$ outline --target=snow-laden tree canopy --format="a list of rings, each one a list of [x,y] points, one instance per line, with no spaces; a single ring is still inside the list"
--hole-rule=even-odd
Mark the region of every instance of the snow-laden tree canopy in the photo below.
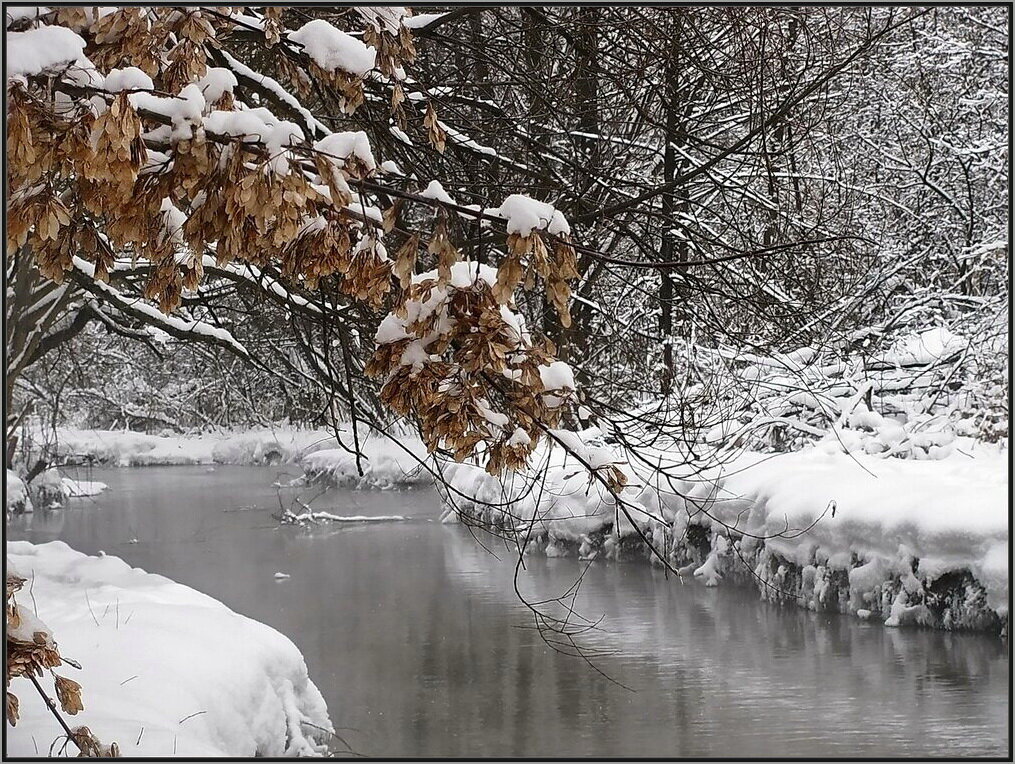
[[[184,296],[212,289],[223,279],[247,279],[295,313],[335,323],[347,297],[385,314],[366,373],[382,381],[381,398],[394,412],[417,417],[429,449],[448,448],[458,459],[481,451],[491,473],[522,464],[574,392],[573,374],[559,372],[552,344],[532,335],[513,299],[522,282],[541,284],[565,326],[576,258],[567,221],[551,204],[513,193],[485,207],[457,205],[447,194],[406,192],[384,182],[393,171],[355,120],[370,81],[388,94],[391,129],[416,129],[436,152],[444,152],[448,134],[422,90],[409,84],[414,52],[409,10],[391,7],[286,14],[273,7],[251,14],[226,9],[165,7],[84,8],[24,9],[8,14],[8,100],[9,258],[31,262],[55,285],[72,279],[91,295],[174,336],[193,336],[247,355],[247,351],[214,316],[177,318]],[[503,232],[508,256],[489,264],[465,259],[454,242],[451,225],[462,216]],[[118,271],[143,274],[143,300],[124,294],[111,276]],[[347,131],[327,128],[321,109],[336,108]],[[273,77],[244,64],[266,53],[273,63]],[[41,300],[52,300],[51,287],[43,286]],[[326,368],[324,354],[312,360]]]

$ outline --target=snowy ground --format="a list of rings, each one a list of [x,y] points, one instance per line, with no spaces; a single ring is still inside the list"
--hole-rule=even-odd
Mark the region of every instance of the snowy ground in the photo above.
[[[55,637],[62,655],[81,663],[81,671],[65,666],[57,670],[82,684],[84,711],[69,719],[73,726],[86,725],[105,744],[116,741],[123,756],[271,757],[286,755],[318,755],[324,752],[332,726],[322,696],[309,677],[302,655],[290,640],[270,627],[237,614],[212,598],[163,577],[132,568],[117,557],[88,557],[57,541],[37,546],[24,541],[7,543],[8,560],[28,582],[17,596],[20,605],[36,612]],[[45,755],[61,731],[33,687],[25,679],[16,679],[11,688],[20,698],[21,718],[16,727],[7,727],[7,754],[17,756]]]
[[[638,529],[684,574],[716,586],[724,576],[757,582],[764,595],[778,600],[784,593],[813,609],[836,609],[866,617],[879,616],[889,625],[920,623],[948,628],[971,627],[1006,619],[1008,592],[1008,451],[962,439],[937,460],[899,459],[859,452],[847,453],[825,441],[797,452],[776,455],[745,453],[693,476],[677,453],[658,452],[649,458],[656,464],[631,463],[605,445],[590,445],[576,438],[572,445],[595,467],[617,466],[631,478],[621,508],[604,488],[557,448],[543,453],[546,481],[492,478],[477,466],[452,464],[446,467],[452,490],[446,497],[445,521],[455,522],[461,512],[482,522],[530,531],[536,547],[551,556],[575,553],[587,559],[619,555],[625,544],[646,550]],[[936,583],[950,582],[946,592]]]

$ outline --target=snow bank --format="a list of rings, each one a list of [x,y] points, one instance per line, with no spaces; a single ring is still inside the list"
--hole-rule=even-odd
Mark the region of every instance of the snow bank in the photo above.
[[[946,327],[935,327],[917,334],[913,334],[902,337],[883,355],[874,359],[870,366],[874,368],[885,367],[885,368],[934,364],[945,361],[955,356],[968,346],[968,340],[956,335]]]
[[[967,571],[986,589],[989,606],[999,611],[1007,609],[1008,567],[1007,458],[1000,450],[972,458],[959,454],[937,462],[876,459],[859,455],[827,454],[816,448],[768,459],[725,479],[721,500],[717,501],[714,512],[726,522],[735,521],[735,513],[747,506],[750,512],[737,526],[757,535],[772,536],[787,526],[803,528],[818,520],[812,531],[796,538],[772,538],[765,542],[769,550],[802,567],[813,563],[817,557],[827,558],[829,567],[847,569],[852,555],[906,578],[911,573],[929,583],[950,572]],[[835,512],[817,520],[834,503]]]
[[[289,639],[267,626],[237,614],[210,597],[160,576],[133,569],[117,557],[88,557],[57,541],[41,545],[9,541],[6,552],[11,563],[30,581],[39,616],[51,628],[63,655],[80,663],[83,670],[64,669],[81,684],[84,709],[72,722],[87,725],[103,743],[117,742],[122,755],[130,757],[242,757],[323,754],[332,727],[323,698],[309,677],[302,655]],[[43,756],[62,730],[29,683],[19,678],[11,686],[20,697],[21,718],[16,727],[7,729],[7,755]],[[19,602],[30,607],[27,583]]]
[[[125,430],[82,430],[62,427],[57,434],[57,453],[61,460],[76,463],[91,462],[124,466],[197,464],[213,462],[212,452],[219,439],[214,437],[159,436]]]
[[[516,474],[498,480],[472,464],[455,464],[444,467],[452,490],[445,493],[445,522],[455,522],[460,512],[490,525],[531,532],[548,555],[575,553],[587,559],[618,555],[625,546],[648,552],[642,533],[676,566],[714,586],[725,576],[754,581],[767,595],[792,589],[801,604],[817,609],[828,607],[854,613],[862,609],[880,614],[888,626],[907,622],[898,615],[919,606],[941,608],[917,621],[952,628],[997,621],[1007,616],[1008,568],[1007,452],[986,446],[931,461],[885,459],[862,454],[830,453],[819,447],[775,456],[748,452],[721,468],[709,468],[693,479],[678,454],[656,453],[654,469],[633,465],[586,433],[584,438],[573,434],[569,443],[594,469],[619,469],[629,477],[624,509],[573,457],[565,458],[559,448],[536,453],[546,476],[537,484]],[[958,594],[941,590],[946,584],[963,590]]]
[[[321,480],[339,485],[384,488],[429,483],[432,474],[421,465],[428,457],[425,445],[416,437],[403,438],[398,442],[379,436],[372,436],[361,442],[362,457],[360,462],[364,475],[360,477],[355,456],[342,448],[329,448],[306,455],[300,462],[307,480]]]
[[[320,479],[339,484],[381,488],[426,483],[430,475],[420,464],[428,458],[426,448],[416,435],[398,436],[397,442],[363,428],[360,434],[362,477],[358,473],[355,456],[347,451],[353,444],[351,430],[340,429],[341,444],[330,431],[293,429],[255,430],[226,434],[159,436],[127,431],[83,430],[65,428],[57,432],[57,452],[61,460],[71,464],[96,463],[123,466],[153,466],[207,464],[257,465],[283,463],[299,463],[304,469],[308,479]],[[105,488],[104,484],[73,481],[64,477],[65,496],[89,496]]]
[[[334,436],[329,431],[283,428],[254,430],[221,434],[159,436],[124,430],[86,430],[62,428],[57,431],[57,452],[62,461],[79,464],[87,462],[126,466],[209,464],[267,464],[298,461],[308,452],[338,446]]]

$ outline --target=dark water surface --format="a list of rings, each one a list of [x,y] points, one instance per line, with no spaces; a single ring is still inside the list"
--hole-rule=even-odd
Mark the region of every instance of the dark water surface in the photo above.
[[[311,532],[279,527],[269,514],[280,506],[273,480],[292,478],[282,468],[218,466],[95,470],[91,477],[111,486],[105,494],[11,521],[9,536],[39,542],[61,539],[85,553],[105,552],[208,593],[235,610],[279,629],[298,645],[341,733],[355,751],[374,756],[776,756],[951,756],[1008,754],[1010,713],[1008,644],[990,636],[886,628],[844,617],[764,604],[750,590],[681,584],[645,564],[597,562],[588,568],[576,605],[583,616],[606,619],[584,644],[605,653],[595,665],[616,683],[581,661],[557,654],[543,643],[512,588],[513,556],[501,546],[493,557],[463,527],[439,525],[437,498],[429,491],[393,492],[331,491],[313,505],[341,515],[407,515],[412,521],[322,528]],[[540,598],[563,594],[583,568],[576,560],[530,558],[521,578],[523,590]],[[275,581],[276,570],[292,577]]]

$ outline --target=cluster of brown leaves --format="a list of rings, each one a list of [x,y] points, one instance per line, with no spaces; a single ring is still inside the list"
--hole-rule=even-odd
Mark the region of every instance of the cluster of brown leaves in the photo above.
[[[532,290],[537,275],[544,280],[547,294],[565,328],[572,324],[569,310],[570,282],[578,276],[576,251],[568,235],[558,236],[551,253],[540,233],[534,230],[529,235],[509,234],[507,241],[509,255],[502,262],[498,269],[496,292],[498,300],[506,302],[525,278],[524,286],[526,290]]]
[[[14,594],[25,584],[25,579],[8,571],[5,584],[6,594],[6,648],[7,662],[6,667],[7,719],[13,726],[17,723],[19,706],[18,699],[10,690],[11,680],[18,677],[32,675],[43,676],[45,671],[62,664],[62,659],[50,634],[45,631],[35,631],[30,640],[19,638],[14,631],[19,630],[24,619],[24,612],[16,602]]]
[[[400,26],[397,34],[391,31],[378,21],[368,23],[363,33],[363,41],[377,50],[377,68],[393,82],[391,105],[391,113],[399,127],[406,130],[407,118],[403,105],[406,100],[405,92],[399,80],[399,72],[406,64],[410,64],[416,59],[416,50],[411,34],[404,26]]]
[[[278,44],[281,40],[281,34],[283,30],[282,20],[282,16],[285,9],[283,7],[276,6],[272,7],[266,7],[262,9],[263,21],[263,30],[266,42],[269,48]]]
[[[413,235],[399,251],[394,266],[405,296],[393,314],[402,320],[407,338],[380,345],[366,368],[368,374],[384,380],[381,393],[383,402],[398,413],[416,417],[428,450],[448,449],[458,461],[482,451],[490,474],[523,468],[546,428],[559,426],[563,402],[573,391],[544,389],[538,366],[552,362],[556,350],[547,339],[533,342],[529,336],[520,336],[517,325],[510,320],[515,286],[521,278],[520,253],[515,252],[502,263],[494,286],[478,275],[465,286],[451,285],[451,268],[460,258],[447,236],[446,221],[440,219],[427,250],[437,258],[437,277],[412,281],[410,277],[419,239]],[[420,305],[436,306],[418,318]],[[519,429],[526,434],[524,438],[513,437]],[[530,238],[534,245],[542,240],[536,235]],[[551,278],[542,266],[539,274]],[[564,247],[556,258],[565,257]],[[513,281],[509,289],[503,281]]]
[[[427,132],[429,143],[440,153],[444,153],[447,137],[445,130],[440,125],[436,111],[431,103],[428,103],[426,112],[423,121],[423,125]]]
[[[71,739],[79,749],[79,757],[110,758],[117,758],[121,755],[116,741],[106,746],[93,734],[87,726],[79,726],[71,730]]]
[[[411,64],[416,59],[416,49],[411,35],[405,26],[399,26],[397,34],[391,31],[377,20],[372,23],[368,23],[363,34],[363,41],[377,51],[377,67],[387,78],[396,78],[396,71],[407,64]]]
[[[78,27],[77,31],[90,33],[87,38],[90,44],[85,53],[103,71],[133,65],[153,77],[160,73],[160,55],[170,30],[160,23],[153,23],[152,14],[164,19],[167,9],[152,9],[141,7],[125,7],[99,18],[86,28]],[[90,14],[86,8],[67,9],[71,23],[85,23]]]
[[[52,672],[53,668],[62,665],[63,660],[49,631],[35,630],[29,639],[25,639],[20,628],[29,615],[16,602],[15,595],[24,585],[25,579],[9,570],[5,579],[6,637],[6,670],[5,687],[6,695],[5,712],[8,723],[15,727],[19,719],[20,705],[19,699],[10,689],[12,680],[19,677],[42,676],[48,669],[53,677],[57,700],[64,713],[75,715],[84,709],[81,697],[81,684]],[[104,747],[84,726],[73,730],[72,740],[77,744],[82,756],[117,757],[119,753],[116,743]]]
[[[71,106],[64,101],[58,109],[44,78],[26,88],[15,82],[7,89],[10,109],[8,178],[10,185],[8,252],[28,246],[43,274],[60,282],[78,254],[93,262],[97,279],[108,279],[114,249],[153,263],[144,293],[168,313],[179,305],[184,289],[195,289],[202,277],[202,255],[212,242],[220,264],[237,260],[263,265],[276,260],[291,278],[303,279],[311,289],[325,276],[340,276],[342,291],[378,306],[389,290],[391,265],[370,246],[353,253],[363,222],[350,217],[345,207],[352,200],[347,180],[370,174],[356,157],[340,162],[314,155],[320,183],[328,187],[329,195],[317,191],[306,172],[275,173],[261,145],[234,139],[227,144],[207,140],[202,130],[168,144],[145,139],[145,131],[166,124],[157,115],[135,111],[126,92],[112,97],[106,110],[96,118],[86,99],[96,92],[70,85]],[[99,17],[87,8],[58,9],[54,18],[79,32],[87,41],[86,51],[101,70],[126,65],[138,66],[154,78],[157,93],[174,93],[206,73],[207,48],[218,46],[217,32],[229,26],[220,16],[196,9],[168,8],[123,8]],[[370,27],[370,36],[381,48],[381,67],[392,70],[416,54],[406,29],[396,34]],[[306,70],[325,78],[345,96],[350,111],[362,100],[362,83],[342,72],[322,72],[307,64],[294,79],[307,84]],[[282,8],[264,10],[266,35],[278,43],[282,28]],[[306,221],[320,214],[329,218],[328,232],[312,237],[300,237]],[[154,168],[146,165],[149,146],[169,156]],[[214,108],[232,109],[232,99],[227,93]],[[164,206],[169,198],[179,215]],[[172,221],[183,218],[182,230]]]

